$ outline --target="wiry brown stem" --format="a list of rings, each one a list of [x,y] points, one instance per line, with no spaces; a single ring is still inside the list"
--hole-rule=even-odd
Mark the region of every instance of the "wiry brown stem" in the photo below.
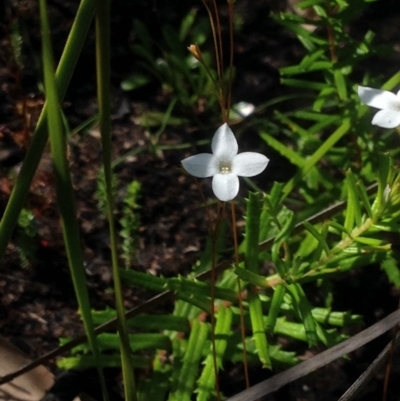
[[[243,364],[246,384],[246,388],[250,387],[249,373],[248,368],[247,355],[247,351],[245,339],[246,339],[245,332],[244,311],[242,299],[242,290],[241,281],[239,277],[237,277],[238,292],[238,296],[240,315],[240,325],[241,335],[243,350]],[[236,220],[234,203],[232,200],[231,204],[232,226],[233,237],[234,241],[235,263],[237,265],[239,264],[238,243],[236,225]]]
[[[217,396],[218,401],[221,401],[221,397],[219,385],[218,371],[217,356],[216,346],[215,329],[216,324],[215,313],[215,297],[216,275],[216,254],[217,250],[216,248],[222,220],[224,209],[225,204],[218,201],[218,206],[217,219],[214,230],[213,230],[211,239],[212,241],[212,255],[211,278],[210,280],[211,288],[211,339],[213,354],[213,362],[215,378],[215,388]]]
[[[229,37],[230,49],[229,72],[228,85],[226,98],[227,108],[226,115],[226,120],[229,121],[229,115],[231,107],[232,99],[232,92],[233,70],[234,47],[233,26],[233,22],[234,10],[233,1],[228,1],[229,15]]]

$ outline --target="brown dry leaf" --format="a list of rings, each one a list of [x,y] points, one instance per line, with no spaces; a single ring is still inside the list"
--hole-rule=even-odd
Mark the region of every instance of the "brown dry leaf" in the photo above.
[[[0,386],[0,400],[5,401],[39,401],[54,384],[54,376],[43,366],[39,366],[9,382]],[[0,336],[0,377],[7,375],[26,365],[30,360],[22,352]]]

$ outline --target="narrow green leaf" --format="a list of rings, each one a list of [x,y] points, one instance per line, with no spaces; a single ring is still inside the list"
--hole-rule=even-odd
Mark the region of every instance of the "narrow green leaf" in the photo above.
[[[372,206],[372,210],[373,214],[382,212],[386,205],[387,200],[385,194],[386,194],[386,190],[388,186],[388,181],[391,163],[390,158],[388,154],[378,154],[379,161],[378,176],[378,187],[377,196]]]
[[[334,72],[334,77],[337,90],[339,98],[341,101],[345,101],[348,99],[347,86],[345,78],[343,74],[340,70],[341,69],[335,69]]]
[[[305,80],[290,78],[284,78],[282,77],[280,81],[282,85],[285,85],[291,87],[310,90],[320,91],[326,88],[326,83],[322,82],[318,82]]]
[[[86,282],[82,251],[73,190],[67,154],[66,138],[60,104],[59,89],[56,82],[55,71],[46,0],[39,0],[42,43],[42,52],[45,93],[48,110],[47,115],[47,120],[51,151],[56,179],[57,202],[60,210],[63,236],[70,270],[73,281],[75,293],[94,360],[100,363],[100,355],[98,350],[90,307],[90,302]],[[102,369],[98,366],[99,379],[104,399],[109,399]]]
[[[96,360],[96,358],[92,356],[82,356],[77,357],[70,357],[62,358],[57,364],[60,369],[71,370],[75,369],[82,370],[93,368],[121,368],[121,359],[119,355],[102,355],[100,360]],[[136,356],[132,356],[132,366],[136,369],[150,370],[152,366],[152,359],[148,357]]]
[[[165,352],[161,349],[156,355],[153,361],[152,370],[152,374],[151,379],[147,381],[147,387],[143,390],[144,400],[140,401],[159,400],[165,400],[171,383],[172,368],[171,364],[166,363],[165,358]],[[142,383],[145,380],[141,380]]]
[[[18,219],[19,214],[22,209],[33,178],[35,174],[43,152],[47,143],[48,136],[47,127],[47,117],[48,105],[46,102],[43,108],[32,139],[5,210],[0,223],[0,259],[2,258],[8,243]],[[56,82],[58,89],[59,100],[61,101],[65,95],[69,83],[73,73],[92,21],[96,2],[93,0],[82,0],[80,4],[75,18],[56,73]]]
[[[286,184],[283,191],[283,198],[285,198],[294,188],[297,184],[322,158],[350,129],[351,127],[351,122],[350,118],[344,118],[342,124],[329,136],[306,162],[302,169],[289,181]]]
[[[302,64],[295,66],[284,67],[280,69],[281,74],[285,76],[289,76],[318,71],[323,71],[332,68],[332,62],[328,61],[317,61],[311,64],[304,64],[307,66],[305,67],[304,68]]]
[[[169,400],[174,401],[190,401],[195,388],[195,384],[198,372],[198,368],[206,342],[209,330],[207,324],[194,319],[192,323],[192,328],[187,347],[186,352],[183,358],[183,364],[180,372],[176,391],[170,396]]]
[[[180,291],[180,292],[176,294],[178,299],[183,301],[207,313],[208,314],[212,313],[210,302],[209,298],[204,296],[198,296],[200,295],[195,296],[191,293],[187,293],[183,291]]]
[[[232,317],[232,312],[231,308],[227,308],[220,304],[216,318],[215,337],[216,339],[215,346],[217,357],[217,366],[222,369],[223,359],[228,343],[228,339],[231,333]],[[199,401],[205,401],[209,400],[211,395],[215,393],[215,381],[214,364],[212,352],[207,354],[207,357],[204,362],[204,367],[201,375],[197,383],[197,389],[194,391],[198,393],[196,400]]]
[[[358,324],[362,323],[362,315],[353,315],[349,312],[345,312],[333,311],[327,308],[312,308],[312,314],[316,321],[323,324],[327,324],[340,327],[347,327],[351,325]]]
[[[246,232],[245,234],[246,238],[245,265],[246,269],[257,274],[258,270],[258,259],[259,245],[258,247],[260,225],[261,201],[260,194],[256,193],[250,192],[249,197],[247,201],[246,224]]]
[[[336,88],[332,86],[326,86],[326,83],[323,88],[322,88],[315,101],[313,104],[313,110],[318,112],[322,110],[331,99],[332,95],[336,95]]]
[[[292,163],[296,165],[300,168],[304,167],[305,161],[302,156],[276,139],[272,136],[266,133],[261,133],[260,136],[267,144],[278,152]]]
[[[312,310],[304,292],[300,284],[295,284],[287,285],[287,288],[292,298],[294,307],[297,311],[301,319],[304,326],[309,345],[310,346],[314,346],[318,344],[317,325],[314,318],[312,314]]]
[[[388,80],[382,85],[382,89],[385,90],[389,91],[396,87],[396,86],[400,84],[400,71],[399,71],[396,73]]]
[[[340,115],[334,115],[322,113],[306,110],[299,110],[292,113],[295,117],[309,121],[323,122],[327,120],[335,119],[335,120],[340,118]]]
[[[141,334],[130,334],[129,339],[131,346],[133,352],[146,349],[150,349],[154,350],[161,349],[171,351],[172,347],[170,338],[164,334],[152,333],[147,333]],[[98,346],[101,351],[119,350],[120,346],[120,340],[118,334],[110,333],[103,333],[97,336],[97,340]],[[90,350],[86,343],[73,348],[72,353],[75,354],[79,352],[88,353]]]
[[[329,231],[333,232],[343,234],[347,236],[351,236],[351,231],[347,230],[345,227],[338,223],[334,221],[330,221],[329,223],[329,227],[331,227],[334,229]]]
[[[325,252],[327,254],[331,253],[330,252],[330,249],[328,244],[326,241],[326,240],[323,235],[321,235],[315,227],[306,221],[304,221],[303,224],[305,228],[310,234],[314,236],[314,237],[318,242]]]
[[[296,218],[293,212],[291,211],[287,211],[289,212],[285,217],[285,221],[284,221],[279,233],[275,238],[275,242],[276,244],[280,244],[288,240],[296,224]]]
[[[308,131],[303,128],[288,117],[285,115],[276,110],[275,111],[275,115],[282,123],[287,125],[292,131],[298,134],[302,137],[304,138],[308,138],[309,136]]]
[[[333,125],[336,125],[341,122],[341,117],[339,116],[331,116],[320,121],[308,128],[309,135],[312,136],[312,135],[321,133],[324,130]]]
[[[313,252],[315,251],[319,244],[319,242],[308,230],[305,237],[302,241],[299,248],[296,253],[296,256],[302,259],[306,258],[308,256]]]
[[[203,296],[210,297],[210,283],[201,282],[196,280],[190,280],[180,276],[167,279],[166,284],[167,288],[171,290],[175,291],[179,294],[182,291],[188,294],[192,294],[194,297],[199,296]],[[221,299],[226,300],[233,302],[237,301],[237,296],[233,290],[219,287],[220,286],[215,286],[215,295],[217,299]],[[258,242],[256,242],[257,248],[258,250]]]
[[[259,193],[253,193],[251,192],[247,201],[246,226],[246,239],[245,264],[246,270],[256,274],[259,270],[258,262],[259,264],[258,256],[259,248],[258,244],[260,227],[261,200]],[[258,355],[264,367],[271,369],[272,367],[268,351],[268,345],[262,316],[263,316],[261,304],[258,294],[250,291],[248,298],[250,316],[253,335],[256,345]]]
[[[167,279],[160,277],[155,276],[151,274],[145,273],[140,272],[132,270],[120,269],[120,275],[121,279],[127,283],[156,292],[162,292],[166,290],[167,283]]]
[[[186,14],[186,15],[182,21],[179,32],[179,39],[182,43],[186,38],[191,27],[192,27],[197,15],[197,9],[193,8],[190,12]]]
[[[251,271],[244,269],[240,267],[235,267],[234,272],[239,278],[246,282],[259,287],[264,288],[269,285],[266,277],[253,273]],[[276,279],[279,281],[279,278]]]
[[[184,333],[188,332],[190,328],[188,319],[184,317],[177,316],[171,315],[142,314],[128,320],[128,326],[138,328],[142,330],[157,331],[166,330],[171,331],[175,331]]]
[[[248,297],[249,311],[251,320],[251,324],[253,336],[256,346],[257,353],[264,368],[272,369],[272,366],[269,354],[269,348],[267,339],[266,334],[266,329],[264,325],[262,308],[261,303],[259,296],[255,293],[249,293]]]
[[[358,192],[358,196],[367,213],[369,218],[372,218],[372,209],[370,201],[365,187],[363,183],[359,180],[356,184],[357,192]]]
[[[114,200],[112,178],[113,174],[112,169],[112,157],[111,152],[112,148],[111,131],[111,102],[110,93],[111,67],[110,22],[111,14],[110,10],[111,4],[111,0],[103,0],[96,4],[95,21],[96,51],[96,60],[97,98],[99,118],[99,129],[101,136],[102,154],[104,175],[106,187],[107,208],[107,215],[110,243],[112,272],[115,297],[115,303],[117,314],[117,327],[120,339],[120,348],[121,362],[123,377],[124,396],[126,401],[137,401],[135,373],[133,368],[132,359],[125,314],[124,296],[122,288],[119,264],[118,237],[114,220]]]
[[[287,320],[285,316],[278,318],[274,327],[274,334],[279,335],[283,335],[296,340],[306,342],[308,341],[306,334],[304,325],[301,323],[292,322]]]
[[[354,176],[351,170],[346,171],[347,195],[347,206],[345,214],[345,219],[344,226],[347,231],[352,231],[355,226],[358,227],[361,225],[361,214],[360,203],[358,197],[358,193],[356,185],[356,181]]]
[[[389,281],[394,284],[396,288],[400,288],[400,270],[398,266],[397,258],[393,258],[392,254],[388,254],[381,264],[382,268],[385,272],[388,277]]]
[[[279,284],[274,288],[274,293],[272,299],[270,308],[268,312],[268,316],[266,320],[266,329],[269,334],[274,332],[277,319],[281,310],[282,305],[284,297],[286,290],[285,285]]]

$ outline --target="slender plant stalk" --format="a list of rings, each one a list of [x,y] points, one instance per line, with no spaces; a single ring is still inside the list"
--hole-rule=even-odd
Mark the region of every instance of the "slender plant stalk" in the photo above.
[[[331,60],[334,63],[338,61],[338,59],[336,49],[335,38],[334,29],[332,25],[333,24],[328,23],[327,26],[327,30],[329,47]],[[331,14],[334,14],[334,10],[332,10],[329,4],[329,2],[328,1],[326,5],[327,11],[327,12],[330,18],[334,18],[335,17]]]
[[[234,36],[233,38],[234,32],[233,25],[234,9],[233,0],[228,0],[229,16],[229,40],[230,48],[229,71],[228,83],[227,94],[227,109],[226,113],[227,115],[226,120],[229,121],[229,116],[231,107],[232,99],[232,92],[233,70],[234,48]]]
[[[215,388],[217,396],[218,401],[221,401],[221,395],[219,385],[218,371],[216,346],[215,331],[216,322],[215,315],[215,296],[216,274],[216,251],[218,236],[219,238],[220,229],[224,211],[225,203],[218,202],[218,207],[217,218],[214,229],[212,230],[211,247],[212,262],[211,269],[211,279],[210,277],[211,293],[210,295],[211,299],[211,339],[213,354],[213,360],[215,379]]]
[[[218,83],[217,88],[217,97],[220,105],[222,118],[223,122],[227,122],[225,108],[225,102],[223,86],[223,72],[221,62],[222,58],[221,54],[222,50],[221,44],[222,46],[221,32],[219,22],[218,14],[215,2],[215,0],[213,0],[214,11],[216,15],[215,19],[213,13],[207,3],[207,0],[202,0],[208,14],[212,31],[215,52],[215,56],[217,68]],[[217,24],[214,19],[218,21]]]
[[[238,297],[240,313],[240,325],[241,335],[243,350],[243,364],[246,384],[246,388],[250,387],[249,373],[248,368],[247,354],[245,328],[244,315],[244,311],[242,299],[242,290],[241,281],[239,277],[237,277],[238,293]],[[236,219],[234,203],[235,202],[231,201],[232,228],[234,242],[235,258],[235,263],[237,267],[239,264],[238,243],[236,225]]]
[[[47,122],[47,102],[46,102],[41,114],[29,148],[27,152],[19,174],[13,189],[0,223],[0,259],[2,258],[17,222],[21,210],[23,206],[33,178],[36,171],[48,139]],[[95,0],[82,0],[75,19],[56,73],[56,81],[60,102],[64,97],[78,59],[93,17],[95,6]]]
[[[125,315],[125,310],[123,302],[123,295],[119,270],[117,243],[117,236],[113,217],[114,203],[112,191],[111,140],[111,122],[110,117],[111,113],[110,90],[110,0],[105,0],[97,3],[96,14],[96,56],[97,78],[99,113],[99,122],[102,141],[104,171],[106,187],[107,207],[107,214],[109,225],[111,243],[112,267],[116,301],[117,321],[117,325],[120,341],[121,359],[125,397],[125,401],[136,401],[137,399],[134,373]]]
[[[222,98],[224,98],[224,87],[223,83],[224,67],[223,52],[222,37],[221,30],[221,26],[219,18],[218,7],[217,8],[216,0],[212,0],[214,11],[215,18],[215,22],[217,38],[217,42],[218,56],[217,55],[219,69],[218,70],[219,79],[221,88]]]
[[[48,23],[46,0],[40,0],[40,11],[42,42],[42,49],[45,91],[48,104],[48,115],[47,120],[50,137],[51,150],[56,180],[57,201],[60,209],[62,228],[67,255],[77,299],[92,353],[96,359],[104,400],[108,399],[107,391],[101,367],[100,355],[97,345],[86,282],[82,252],[72,184],[67,156],[66,135],[65,135],[55,77],[53,55],[51,45],[49,22]]]

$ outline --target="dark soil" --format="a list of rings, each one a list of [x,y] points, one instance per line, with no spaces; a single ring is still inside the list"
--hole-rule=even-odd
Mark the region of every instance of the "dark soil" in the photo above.
[[[112,39],[113,156],[125,158],[115,169],[118,178],[116,216],[120,215],[123,198],[128,184],[134,179],[141,182],[139,248],[133,268],[157,275],[172,276],[188,273],[204,247],[208,230],[196,183],[180,169],[180,160],[198,149],[152,151],[150,133],[135,122],[143,111],[165,111],[170,99],[156,82],[133,92],[121,92],[120,83],[130,72],[135,60],[130,47],[135,38],[132,23],[134,17],[148,25],[153,38],[157,39],[163,24],[175,24],[194,6],[203,14],[201,2],[192,0],[163,2],[139,0],[135,2],[114,1],[112,7]],[[39,357],[58,346],[59,337],[73,337],[83,333],[63,248],[50,155],[46,152],[26,202],[27,207],[34,211],[37,233],[34,239],[36,247],[26,266],[22,266],[17,247],[18,236],[16,232],[1,263],[0,276],[0,333],[21,348],[32,358]],[[4,209],[43,103],[43,97],[37,86],[41,75],[39,71],[40,41],[37,2],[5,0],[0,7],[0,215]],[[236,39],[235,53],[237,76],[233,90],[234,101],[246,101],[259,104],[284,93],[285,89],[280,87],[278,68],[298,61],[303,56],[303,49],[294,37],[268,19],[269,8],[288,7],[285,2],[237,0],[237,11],[243,19],[242,33]],[[74,136],[70,140],[70,157],[83,242],[88,284],[93,307],[99,309],[113,305],[113,294],[107,291],[112,283],[108,232],[105,220],[99,212],[95,195],[98,175],[102,160],[100,139],[94,129]],[[350,360],[339,361],[271,396],[270,400],[337,400],[387,343],[391,336],[384,336],[353,355]],[[397,308],[397,301],[386,278],[377,267],[372,267],[334,281],[335,310],[348,310],[364,315],[366,325],[370,325]],[[96,114],[95,89],[94,35],[91,31],[64,102],[64,110],[72,129]],[[397,54],[388,63],[369,66],[372,71],[389,76],[398,69],[400,12],[399,2],[383,0],[374,4],[353,24],[354,35],[361,35],[371,28],[377,33],[377,42],[394,44]],[[167,127],[160,139],[160,145],[179,145],[210,137],[219,123],[213,114],[200,109],[192,110],[201,126],[192,122],[182,127]],[[49,4],[53,26],[55,53],[60,55],[77,7],[77,2],[52,0]],[[286,181],[293,173],[293,167],[284,163],[278,155],[268,154],[274,167],[259,182],[265,191],[274,180]],[[222,385],[228,395],[244,389],[241,370],[226,368]],[[22,65],[15,55],[10,44],[12,29],[16,23],[23,33]],[[126,307],[131,308],[151,295],[137,289],[125,288]],[[366,390],[365,400],[379,399],[382,377],[378,377]],[[253,384],[267,377],[266,371],[252,371]],[[209,182],[202,179],[200,183],[206,197],[212,197]],[[128,152],[139,147],[144,151],[126,158]],[[54,370],[55,360],[48,365]],[[393,383],[393,395],[398,390]]]

